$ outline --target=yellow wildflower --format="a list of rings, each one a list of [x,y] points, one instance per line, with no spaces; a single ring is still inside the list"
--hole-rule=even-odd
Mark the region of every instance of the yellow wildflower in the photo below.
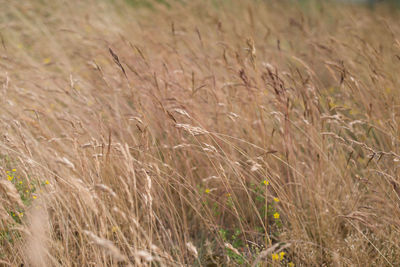
[[[51,58],[47,57],[48,58],[44,58],[43,61],[44,64],[48,64],[51,63]]]
[[[32,196],[33,199],[37,199],[37,196],[35,195]]]
[[[206,194],[210,193],[211,190],[208,188],[206,190],[205,188],[205,193],[208,193]]]
[[[7,178],[9,181],[13,180],[13,177],[9,175]]]
[[[273,199],[275,202],[279,202],[280,201],[279,198],[275,197]]]
[[[269,181],[265,180],[262,182],[266,185],[269,185]]]
[[[16,169],[12,169],[13,172],[16,172]]]
[[[22,184],[24,182],[20,181],[19,180],[19,184]]]
[[[111,230],[113,233],[117,232],[118,230],[118,226],[113,226]]]
[[[49,185],[50,184],[48,180],[46,180],[45,183],[47,185]]]
[[[288,265],[288,267],[294,267],[295,265],[293,262],[289,262]]]
[[[273,254],[272,255],[272,260],[275,261],[279,260],[279,255],[275,253]]]
[[[280,260],[284,260],[283,259],[286,253],[282,251],[282,252],[279,253],[280,259]]]
[[[280,214],[277,212],[276,211],[273,215],[275,219],[279,219],[280,218]]]

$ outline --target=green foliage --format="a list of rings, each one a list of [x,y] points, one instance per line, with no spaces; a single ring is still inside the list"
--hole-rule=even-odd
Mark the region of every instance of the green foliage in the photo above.
[[[238,264],[241,265],[245,264],[245,259],[243,255],[239,254],[238,254],[234,251],[228,248],[226,248],[227,256],[232,260]]]
[[[153,8],[154,6],[154,4],[161,4],[169,8],[171,7],[171,6],[168,1],[169,0],[125,0],[130,6],[134,7],[138,7]]]
[[[13,242],[13,238],[21,238],[20,234],[16,231],[10,230],[15,224],[23,224],[24,213],[27,208],[32,205],[33,201],[38,198],[37,189],[42,188],[49,184],[48,180],[41,181],[37,180],[33,180],[29,183],[30,178],[19,175],[17,169],[11,168],[12,169],[6,172],[6,179],[12,183],[16,189],[25,207],[10,207],[7,211],[11,218],[12,218],[12,222],[7,225],[0,231],[0,240],[5,240],[8,242]]]

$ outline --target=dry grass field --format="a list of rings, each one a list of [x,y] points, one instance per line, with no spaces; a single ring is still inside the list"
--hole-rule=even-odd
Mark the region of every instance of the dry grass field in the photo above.
[[[193,1],[145,2],[118,0],[0,1],[0,266],[339,266],[400,266],[400,11],[381,3],[374,8],[324,2],[201,0]]]

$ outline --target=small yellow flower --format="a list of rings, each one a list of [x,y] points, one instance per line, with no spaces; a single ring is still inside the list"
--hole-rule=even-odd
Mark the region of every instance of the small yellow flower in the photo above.
[[[273,199],[275,202],[279,202],[280,201],[279,198],[275,197]]]
[[[288,267],[294,267],[295,265],[293,262],[289,262],[288,265]]]
[[[50,184],[48,180],[46,180],[45,183],[47,185],[49,185]]]
[[[47,57],[48,58],[44,58],[43,61],[44,64],[49,64],[51,62],[51,58]]]
[[[280,259],[280,260],[284,260],[283,259],[286,253],[282,251],[282,252],[279,253]]]
[[[117,232],[118,230],[118,226],[113,226],[111,230],[113,233]]]
[[[12,169],[13,172],[16,172],[16,169]]]
[[[206,190],[205,188],[205,193],[208,193],[206,194],[210,193],[211,190],[208,188]]]
[[[29,193],[29,190],[24,191],[27,193]]]
[[[13,180],[13,177],[9,175],[7,178],[9,181]]]
[[[33,199],[37,199],[37,196],[35,195],[32,196]]]
[[[279,260],[279,255],[275,253],[273,254],[272,255],[272,260],[275,261]]]
[[[265,180],[262,182],[266,185],[269,185],[269,181]]]
[[[18,216],[21,218],[25,215],[24,214],[23,212],[20,212]]]
[[[6,171],[7,174],[11,173],[9,172],[11,171]]]
[[[24,182],[20,181],[19,180],[19,184],[22,184]]]
[[[276,211],[273,215],[275,219],[279,219],[280,218],[280,214],[277,212]]]

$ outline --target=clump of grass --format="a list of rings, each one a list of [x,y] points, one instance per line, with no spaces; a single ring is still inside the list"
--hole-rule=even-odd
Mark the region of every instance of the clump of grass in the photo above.
[[[65,2],[28,1],[4,5],[0,17],[0,104],[0,125],[3,130],[0,145],[0,264],[83,266],[94,265],[294,266],[351,265],[398,266],[400,257],[398,246],[400,240],[399,183],[399,79],[396,74],[400,64],[400,28],[397,23],[398,11],[379,4],[372,11],[369,7],[320,2],[307,7],[290,1],[229,1],[151,2],[151,8],[133,6],[125,1],[72,1]]]

